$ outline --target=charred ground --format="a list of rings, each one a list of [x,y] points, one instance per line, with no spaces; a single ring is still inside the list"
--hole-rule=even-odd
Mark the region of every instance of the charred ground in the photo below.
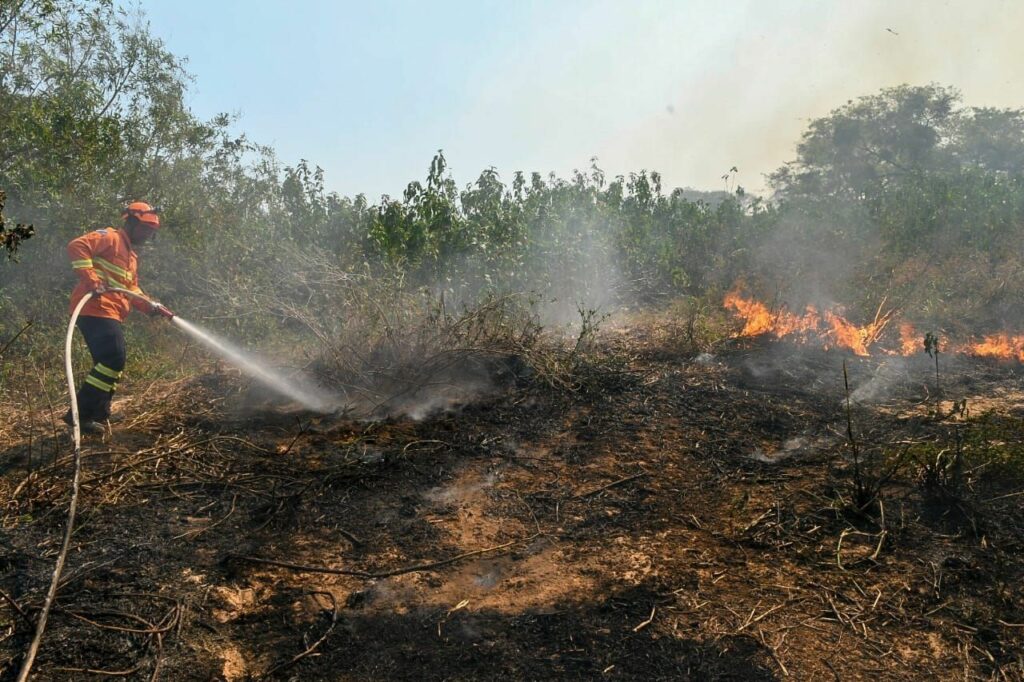
[[[680,351],[674,328],[624,323],[610,327],[564,387],[521,372],[495,397],[420,421],[318,418],[271,409],[242,418],[234,409],[246,392],[236,376],[220,373],[142,388],[124,400],[128,418],[108,440],[87,443],[80,525],[36,669],[38,679],[65,679],[100,670],[140,679],[582,679],[1020,679],[1024,672],[1024,530],[1021,501],[1024,403],[1019,366],[943,357],[942,400],[935,396],[933,366],[927,356],[899,364],[754,341],[720,347],[713,356]],[[52,568],[66,509],[70,460],[49,438],[26,440],[27,423],[50,415],[18,415],[0,454],[0,497],[6,501],[0,538],[0,679],[13,679]],[[846,411],[842,363],[846,361],[853,390],[884,377],[885,390]],[[882,491],[866,506],[855,503],[854,447],[862,484]],[[141,394],[162,408],[143,411]]]

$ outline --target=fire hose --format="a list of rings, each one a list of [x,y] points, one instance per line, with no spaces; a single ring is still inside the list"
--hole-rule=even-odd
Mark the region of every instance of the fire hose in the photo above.
[[[26,682],[38,651],[44,632],[49,612],[56,597],[57,590],[66,560],[73,530],[80,487],[81,461],[81,435],[78,404],[72,365],[72,339],[77,320],[83,307],[96,294],[88,291],[74,308],[70,318],[65,343],[65,367],[70,397],[73,439],[75,446],[71,497],[66,527],[60,551],[58,555],[50,585],[36,624],[35,634],[17,677],[17,682]],[[164,306],[139,293],[120,288],[109,288],[104,290],[124,294],[146,302],[152,306],[155,312],[169,319],[174,320],[174,314]]]

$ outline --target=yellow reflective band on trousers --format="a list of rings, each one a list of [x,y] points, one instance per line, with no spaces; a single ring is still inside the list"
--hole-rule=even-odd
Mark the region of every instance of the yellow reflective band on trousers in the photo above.
[[[121,378],[122,372],[114,370],[101,363],[97,363],[93,369],[99,373],[116,381]]]
[[[85,378],[85,383],[93,386],[107,393],[113,392],[114,386],[101,380],[90,374]]]

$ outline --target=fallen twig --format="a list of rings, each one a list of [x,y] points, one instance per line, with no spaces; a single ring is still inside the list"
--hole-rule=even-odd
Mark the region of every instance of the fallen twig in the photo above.
[[[57,671],[62,672],[85,673],[95,675],[114,677],[128,677],[138,672],[145,665],[145,660],[141,660],[137,665],[130,669],[119,671],[111,671],[99,669],[83,668],[70,668],[60,667],[54,669]]]
[[[355,546],[359,547],[364,545],[365,543],[352,533],[342,528],[335,529],[343,536],[348,540]]]
[[[407,453],[410,448],[417,445],[430,444],[442,445],[446,446],[450,448],[450,444],[446,442],[441,440],[431,439],[427,439],[423,440],[418,440],[412,441],[408,443],[404,446],[402,450],[403,454]]]
[[[1006,494],[990,498],[984,501],[987,503],[1004,499],[1017,496],[1024,495],[1024,490]]]
[[[188,540],[194,540],[204,533],[218,526],[228,519],[235,511],[238,495],[237,493],[233,495],[230,508],[227,514],[212,524],[203,528],[185,532],[172,538],[175,539],[179,539],[188,536]]]
[[[332,612],[331,623],[325,632],[313,644],[309,646],[302,652],[296,655],[289,660],[272,668],[265,673],[262,677],[268,677],[274,673],[290,667],[302,659],[314,653],[319,646],[325,641],[334,629],[337,623],[338,613],[338,607],[336,599],[330,592],[317,591],[310,594],[315,595],[323,595],[328,597],[332,603]]]
[[[647,472],[641,472],[636,474],[622,478],[592,490],[574,495],[572,499],[580,499],[592,496],[611,488],[637,479],[647,475]]]
[[[635,626],[632,631],[635,633],[645,628],[653,622],[654,617],[656,613],[656,606],[652,606],[652,610],[648,618],[644,621]]]
[[[759,622],[772,613],[784,607],[786,603],[784,603],[768,609],[760,615],[755,617],[754,615],[755,611],[753,609],[750,617],[748,619],[737,631],[737,633],[742,631],[750,625]]]
[[[24,619],[30,628],[34,627],[35,624],[28,615],[11,596],[7,594],[4,590],[0,589],[0,595],[12,608],[16,612]]]
[[[301,572],[308,572],[341,575],[372,579],[389,577],[436,568],[450,564],[466,558],[506,548],[518,543],[529,541],[537,537],[538,533],[499,545],[463,553],[440,561],[417,564],[389,571],[377,572],[372,572],[305,565],[236,554],[227,554],[228,558],[255,563],[279,567]]]
[[[770,508],[756,518],[748,524],[742,529],[741,534],[744,534],[748,532],[752,529],[776,509],[774,508]]]
[[[141,593],[116,593],[109,595],[128,599],[151,598],[163,600],[171,604],[171,608],[155,623],[135,614],[116,610],[85,611],[78,612],[56,605],[57,609],[75,619],[99,629],[122,633],[129,635],[142,635],[146,637],[146,643],[138,663],[130,669],[122,670],[106,670],[90,668],[56,668],[62,672],[82,672],[98,675],[118,677],[125,677],[133,675],[141,670],[149,659],[152,652],[153,669],[149,677],[151,682],[157,679],[162,665],[163,643],[163,636],[179,628],[182,620],[182,606],[178,600],[164,595]],[[145,627],[140,628],[101,622],[94,618],[117,618],[135,622]]]

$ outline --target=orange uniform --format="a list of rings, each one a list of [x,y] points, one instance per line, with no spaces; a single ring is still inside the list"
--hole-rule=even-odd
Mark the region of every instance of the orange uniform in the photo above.
[[[66,248],[73,267],[80,280],[72,294],[70,307],[71,311],[86,293],[92,291],[98,283],[108,287],[122,288],[142,294],[138,285],[137,264],[138,260],[125,229],[107,227],[86,234],[71,241]],[[92,317],[108,318],[123,322],[132,306],[145,313],[151,313],[152,307],[144,301],[123,294],[108,292],[90,299],[82,309],[81,315]]]

